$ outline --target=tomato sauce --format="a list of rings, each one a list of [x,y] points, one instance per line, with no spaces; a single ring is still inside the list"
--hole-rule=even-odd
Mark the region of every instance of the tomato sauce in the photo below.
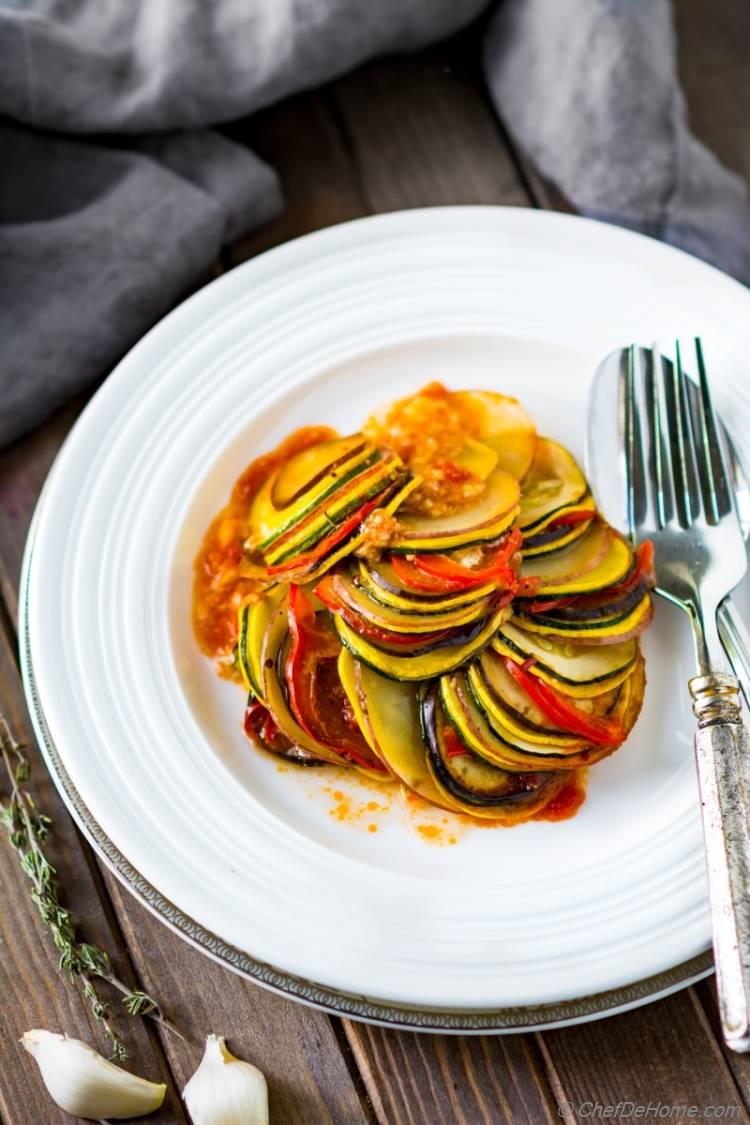
[[[579,772],[572,772],[570,777],[560,791],[545,807],[535,814],[532,819],[557,822],[569,819],[576,815],[586,798],[586,791],[584,777]]]
[[[287,459],[311,446],[338,436],[335,430],[326,426],[306,426],[295,431],[274,450],[257,458],[250,463],[235,483],[228,503],[214,519],[206,532],[194,564],[192,613],[194,633],[201,650],[208,656],[218,659],[231,653],[237,641],[239,608],[243,603],[260,598],[269,582],[249,563],[243,546],[248,534],[247,518],[251,501],[267,478]],[[228,665],[219,664],[220,673],[228,678],[239,679],[239,673]]]
[[[406,498],[401,510],[434,517],[449,515],[476,502],[484,491],[484,482],[455,460],[465,448],[467,438],[474,437],[480,432],[477,414],[439,382],[432,382],[415,394],[394,403],[383,417],[370,418],[363,430],[379,447],[395,451],[415,474],[422,478],[421,484]]]

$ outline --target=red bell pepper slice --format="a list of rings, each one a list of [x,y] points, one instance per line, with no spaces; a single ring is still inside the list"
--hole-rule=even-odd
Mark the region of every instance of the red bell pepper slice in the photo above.
[[[417,569],[413,562],[401,555],[391,554],[389,560],[394,572],[404,586],[418,592],[438,595],[465,591],[466,587],[461,583],[454,580],[432,577]]]
[[[371,770],[387,773],[386,767],[372,753],[353,716],[338,674],[337,665],[340,643],[331,628],[318,621],[313,605],[301,587],[292,584],[289,591],[288,616],[291,644],[284,668],[290,709],[303,731],[343,758]]]
[[[524,606],[524,611],[534,613],[543,613],[557,609],[566,607],[576,602],[575,597],[569,596],[556,599],[534,601],[530,602]]]
[[[596,515],[596,511],[580,509],[582,510],[574,510],[563,514],[550,521],[539,534],[544,534],[548,531],[554,530],[563,527],[574,526],[580,523],[592,520]]]
[[[318,562],[331,550],[354,532],[363,521],[382,501],[382,493],[367,502],[359,509],[344,521],[338,528],[309,551],[286,562],[266,567],[269,576],[280,576],[310,569]]]
[[[618,745],[623,742],[626,736],[620,724],[613,720],[595,718],[586,714],[532,673],[529,669],[534,661],[527,661],[521,666],[509,657],[503,657],[505,666],[515,681],[552,722],[562,729],[577,735],[596,745],[611,746]]]
[[[470,752],[463,744],[452,726],[447,725],[442,728],[441,735],[443,743],[446,748],[446,754],[449,759],[468,756]]]
[[[414,566],[425,575],[440,579],[447,580],[467,589],[490,582],[507,587],[515,582],[515,572],[509,564],[514,554],[521,548],[522,540],[521,532],[517,528],[513,528],[492,552],[490,558],[479,567],[469,568],[444,554],[417,554],[414,558]]]
[[[374,626],[341,600],[333,589],[333,585],[330,576],[326,576],[318,582],[315,588],[315,594],[330,612],[337,614],[358,634],[377,643],[383,643],[396,646],[401,645],[415,646],[421,644],[427,645],[450,636],[458,627],[453,627],[426,634],[397,633]]]
[[[618,594],[625,593],[642,584],[649,588],[653,588],[656,583],[654,564],[654,548],[652,540],[645,540],[635,549],[635,565],[630,575],[620,583],[609,588],[607,593]]]

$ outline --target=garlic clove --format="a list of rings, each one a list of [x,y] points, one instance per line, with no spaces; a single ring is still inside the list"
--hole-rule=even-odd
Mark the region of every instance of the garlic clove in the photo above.
[[[258,1068],[233,1056],[226,1047],[224,1038],[212,1034],[207,1037],[205,1051],[200,1065],[184,1088],[183,1097],[195,1125],[268,1125],[269,1119],[267,1083],[264,1076]]]
[[[82,1041],[40,1029],[33,1029],[24,1034],[21,1041],[24,1047],[36,1060],[49,1094],[59,1107],[72,1116],[93,1120],[110,1119],[116,1120],[146,1115],[161,1107],[166,1091],[165,1085],[148,1081],[123,1070],[107,1060]]]

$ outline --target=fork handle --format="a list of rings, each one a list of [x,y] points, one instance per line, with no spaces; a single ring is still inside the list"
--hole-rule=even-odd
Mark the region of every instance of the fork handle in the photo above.
[[[720,1013],[724,1037],[729,1047],[740,1052],[750,1051],[750,838],[743,797],[743,781],[740,760],[750,755],[750,739],[740,716],[739,686],[735,677],[720,672],[694,678],[689,684],[698,723],[695,745],[701,801]]]

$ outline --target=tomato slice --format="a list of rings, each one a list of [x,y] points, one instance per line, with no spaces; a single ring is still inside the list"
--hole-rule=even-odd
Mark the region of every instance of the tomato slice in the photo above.
[[[281,733],[270,712],[258,699],[251,699],[246,708],[243,726],[245,733],[251,741],[258,742],[266,749],[276,753],[284,753],[291,748],[292,744],[289,739]]]
[[[492,581],[499,587],[507,588],[513,585],[516,577],[515,572],[509,564],[514,554],[521,548],[522,536],[518,528],[513,528],[495,548],[490,551],[483,552],[484,558],[481,566],[474,568],[464,566],[459,562],[445,554],[416,554],[413,560],[415,569],[431,577],[457,584],[459,588],[466,589]]]
[[[516,682],[556,726],[573,734],[579,735],[595,745],[611,746],[618,745],[625,740],[625,733],[619,723],[606,719],[593,718],[578,708],[530,671],[534,659],[519,665],[509,657],[503,658],[507,670]]]
[[[360,730],[339,677],[337,665],[340,643],[329,621],[316,615],[312,602],[301,587],[292,584],[289,591],[288,614],[291,643],[284,669],[290,709],[300,726],[314,739],[352,763],[387,774],[387,768],[372,752]]]

